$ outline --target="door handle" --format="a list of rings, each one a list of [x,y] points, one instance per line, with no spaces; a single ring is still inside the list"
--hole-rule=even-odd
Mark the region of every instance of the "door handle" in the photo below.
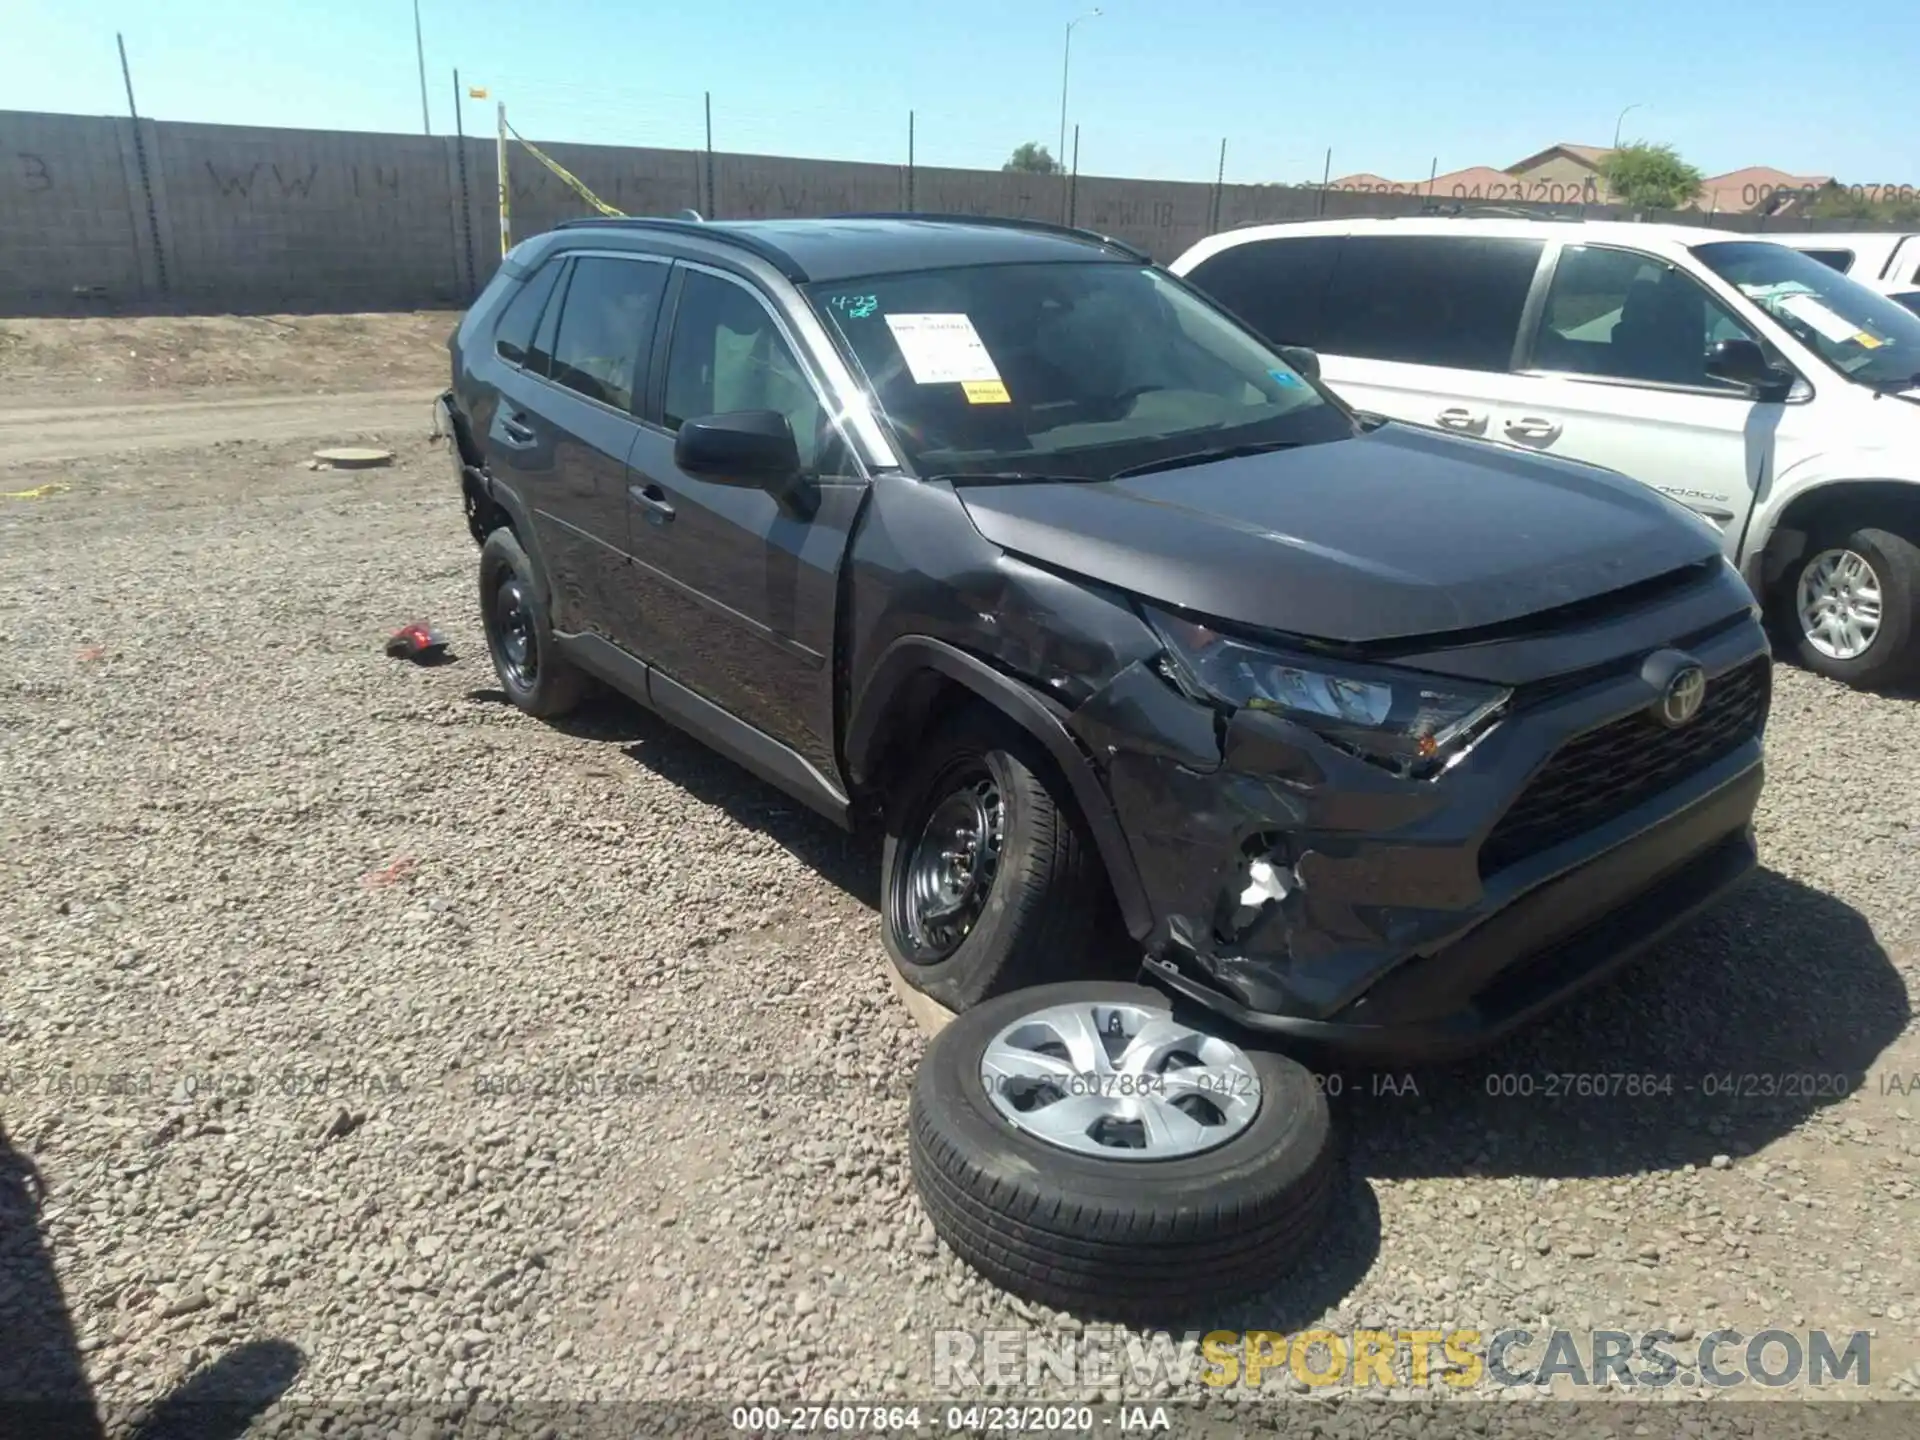
[[[500,427],[502,432],[508,440],[517,445],[528,446],[536,443],[537,437],[533,429],[525,424],[517,417],[509,417],[502,420]]]
[[[1549,442],[1560,434],[1562,428],[1559,422],[1540,417],[1528,416],[1508,421],[1505,427],[1507,434],[1516,438]]]
[[[1464,407],[1451,407],[1440,412],[1436,418],[1439,425],[1452,430],[1469,432],[1483,429],[1487,419],[1484,413],[1472,411]]]
[[[630,486],[627,493],[631,501],[650,513],[658,524],[671,521],[676,513],[661,487],[650,483],[643,486]]]

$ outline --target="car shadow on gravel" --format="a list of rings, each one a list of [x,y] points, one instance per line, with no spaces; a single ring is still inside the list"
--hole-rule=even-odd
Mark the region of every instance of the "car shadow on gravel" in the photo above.
[[[629,757],[698,801],[721,810],[739,824],[767,836],[826,880],[872,911],[879,907],[880,837],[876,834],[849,834],[753,774],[625,697],[602,691],[566,717],[548,723],[563,733],[581,739],[616,745]],[[468,699],[480,703],[508,703],[504,692],[483,689],[469,692]]]
[[[14,1145],[0,1125],[0,1435],[47,1440],[102,1440],[108,1434],[128,1440],[240,1440],[257,1417],[283,1395],[298,1375],[306,1358],[295,1345],[277,1340],[249,1342],[229,1349],[154,1402],[103,1415],[92,1392],[74,1320],[39,1223],[49,1190],[31,1157]]]
[[[1340,1075],[1338,1112],[1360,1173],[1385,1179],[1469,1175],[1597,1178],[1739,1159],[1786,1135],[1819,1111],[1880,1080],[1874,1062],[1907,1026],[1911,1015],[1907,988],[1864,917],[1840,899],[1764,869],[1727,900],[1612,980],[1484,1055],[1454,1066],[1409,1072],[1351,1071]]]

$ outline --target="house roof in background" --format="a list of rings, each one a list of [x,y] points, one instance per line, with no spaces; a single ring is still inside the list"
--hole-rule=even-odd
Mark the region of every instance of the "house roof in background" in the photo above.
[[[1457,191],[1468,194],[1478,191],[1472,198],[1525,198],[1518,193],[1523,187],[1509,172],[1482,165],[1443,173],[1435,177],[1432,183],[1432,192],[1435,197],[1455,198]]]
[[[1770,208],[1777,210],[1800,199],[1801,192],[1818,188],[1830,182],[1833,177],[1822,175],[1795,175],[1768,166],[1750,166],[1706,179],[1696,203],[1699,208],[1712,212],[1723,210],[1744,212],[1772,204]]]
[[[1559,153],[1564,153],[1592,168],[1597,167],[1601,159],[1610,152],[1610,147],[1600,147],[1559,142],[1515,162],[1506,168],[1507,174],[1516,173],[1532,167]]]

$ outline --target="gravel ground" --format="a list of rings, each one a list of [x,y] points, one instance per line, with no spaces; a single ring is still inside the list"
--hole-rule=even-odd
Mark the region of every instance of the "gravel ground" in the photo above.
[[[923,1042],[888,987],[873,908],[877,855],[646,715],[611,700],[558,727],[520,717],[495,690],[473,609],[474,561],[440,452],[401,433],[391,470],[311,472],[303,445],[253,443],[0,468],[0,491],[68,488],[0,506],[0,1065],[0,1327],[0,1396],[90,1390],[114,1406],[158,1396],[237,1346],[285,1363],[288,1399],[874,1398],[933,1394],[933,1332],[1081,1328],[992,1292],[936,1243],[910,1191],[904,1092]],[[1351,1172],[1320,1256],[1258,1300],[1167,1322],[1173,1329],[1345,1327],[1872,1329],[1874,1394],[1919,1382],[1920,1050],[1910,1013],[1920,955],[1920,701],[1861,696],[1780,668],[1757,881],[1619,981],[1474,1065],[1414,1075],[1336,1077]],[[453,633],[455,661],[419,670],[380,654],[386,630],[424,616]],[[1669,1076],[1668,1094],[1585,1099],[1548,1093],[1565,1072]],[[786,1078],[752,1095],[728,1074],[750,1067]],[[1088,1393],[1047,1379],[1032,1394]]]

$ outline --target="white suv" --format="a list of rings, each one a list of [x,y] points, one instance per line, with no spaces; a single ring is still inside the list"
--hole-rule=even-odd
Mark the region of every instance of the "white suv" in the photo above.
[[[1423,217],[1263,225],[1205,239],[1170,267],[1277,343],[1316,350],[1327,383],[1363,411],[1607,466],[1659,489],[1720,529],[1725,551],[1779,620],[1783,642],[1811,669],[1848,683],[1882,685],[1920,673],[1920,317],[1800,251],[1722,231],[1616,222]]]

